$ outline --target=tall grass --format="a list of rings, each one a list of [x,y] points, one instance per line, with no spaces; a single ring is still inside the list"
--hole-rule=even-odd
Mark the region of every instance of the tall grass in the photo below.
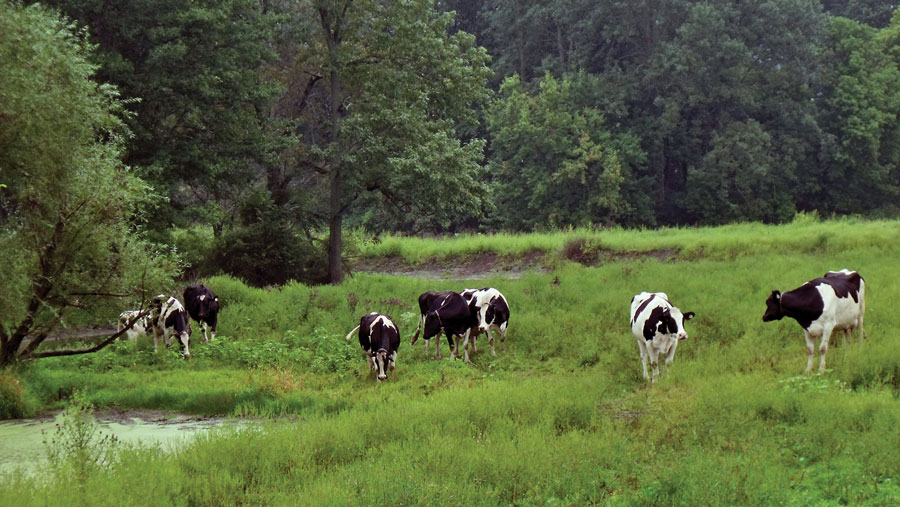
[[[408,341],[416,325],[415,296],[427,289],[462,289],[468,282],[421,280],[358,274],[338,287],[253,289],[225,276],[208,280],[224,303],[216,342],[194,344],[191,362],[181,360],[176,350],[154,355],[150,343],[124,344],[85,358],[40,361],[20,374],[27,392],[49,404],[71,387],[88,388],[84,398],[99,406],[166,408],[189,412],[260,416],[295,415],[213,434],[170,454],[154,449],[126,450],[115,467],[90,474],[77,502],[129,504],[567,504],[893,504],[900,500],[900,403],[900,329],[892,303],[900,298],[900,266],[892,249],[897,223],[847,221],[769,226],[755,224],[708,230],[708,239],[695,230],[634,233],[626,245],[680,245],[682,255],[675,263],[637,257],[592,268],[562,261],[552,273],[528,273],[518,280],[492,279],[476,283],[497,287],[508,297],[512,312],[506,351],[493,358],[483,342],[470,367],[458,361],[430,361]],[[859,270],[867,280],[867,339],[862,346],[835,336],[828,354],[829,375],[802,375],[807,357],[800,327],[791,320],[763,324],[764,301],[771,289],[789,290],[827,271],[846,267]],[[698,316],[687,325],[689,339],[679,345],[674,364],[651,389],[641,378],[637,347],[627,325],[630,297],[641,291],[665,291],[675,305]],[[368,310],[393,314],[403,336],[395,379],[376,384],[355,344],[342,338]],[[0,485],[0,499],[14,494],[21,505],[66,503],[70,489],[62,479],[11,479]],[[800,238],[823,238],[816,247],[799,248]],[[704,255],[686,256],[693,243]]]
[[[799,214],[793,223],[781,225],[769,225],[758,223],[747,223],[713,227],[694,227],[641,230],[615,228],[606,230],[583,229],[527,234],[464,234],[442,238],[421,238],[390,235],[382,237],[378,243],[363,243],[360,247],[361,257],[399,257],[413,264],[421,264],[430,260],[442,260],[490,252],[502,255],[516,256],[532,252],[557,253],[562,251],[567,242],[583,238],[596,247],[625,252],[648,252],[654,250],[673,250],[683,259],[707,258],[724,259],[762,254],[776,250],[810,254],[859,248],[876,249],[883,252],[890,252],[900,239],[900,223],[886,220],[874,221],[846,218],[820,221],[813,215]]]

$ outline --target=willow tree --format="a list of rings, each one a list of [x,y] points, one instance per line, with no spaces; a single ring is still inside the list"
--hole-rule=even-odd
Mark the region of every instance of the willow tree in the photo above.
[[[457,132],[464,126],[477,124],[477,110],[487,100],[488,56],[483,48],[476,46],[473,35],[458,31],[450,34],[454,14],[437,12],[428,0],[307,0],[296,6],[295,17],[307,39],[297,45],[291,89],[298,91],[293,100],[294,108],[284,113],[300,119],[297,166],[315,174],[322,186],[329,231],[328,252],[330,282],[339,283],[343,276],[341,262],[343,218],[349,207],[364,192],[377,192],[396,213],[428,215],[437,226],[448,223],[457,214],[479,208],[486,191],[478,175],[485,141],[478,139],[463,140]]]
[[[60,18],[38,6],[25,7],[4,2],[0,4],[0,156],[0,277],[4,283],[0,296],[0,366],[12,364],[23,357],[37,357],[83,351],[35,352],[53,330],[59,327],[73,311],[111,312],[117,298],[133,298],[171,278],[176,266],[171,259],[153,252],[129,223],[149,193],[146,185],[121,163],[123,143],[129,134],[120,116],[122,106],[113,87],[99,85],[92,77],[97,68],[86,60],[91,50],[83,32],[76,32]]]

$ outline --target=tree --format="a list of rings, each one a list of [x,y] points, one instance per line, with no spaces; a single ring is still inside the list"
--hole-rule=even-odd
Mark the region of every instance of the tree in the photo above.
[[[75,311],[92,312],[109,311],[108,301],[121,297],[141,297],[143,291],[170,281],[177,267],[172,256],[153,252],[130,221],[153,194],[145,183],[122,163],[123,144],[130,134],[122,120],[124,109],[114,87],[98,84],[94,77],[96,66],[88,62],[92,48],[83,33],[37,5],[28,7],[2,2],[0,6],[0,149],[0,253],[0,277],[5,285],[0,297],[0,365],[9,365],[21,358],[68,354],[72,351],[35,352],[50,333]]]
[[[857,213],[897,207],[897,199],[900,195],[900,93],[897,87],[900,77],[900,54],[891,55],[900,40],[900,14],[889,26],[880,31],[852,20],[839,17],[832,18],[823,50],[823,83],[819,108],[820,122],[833,138],[833,148],[822,175],[822,190],[815,206],[825,211],[841,213]]]
[[[436,12],[428,0],[313,0],[300,3],[296,11],[296,21],[314,23],[305,29],[311,38],[297,53],[294,76],[303,76],[302,97],[290,114],[299,118],[297,165],[317,175],[327,199],[329,281],[337,284],[343,277],[341,262],[343,216],[362,192],[377,192],[397,213],[429,215],[436,225],[446,224],[461,210],[478,209],[485,193],[478,179],[484,143],[481,139],[460,140],[456,127],[477,124],[476,107],[487,100],[488,56],[471,35],[460,31],[449,34],[453,15]]]
[[[88,0],[52,0],[48,2],[87,26],[99,49],[92,59],[101,65],[96,76],[103,82],[115,84],[128,100],[125,107],[132,112],[127,121],[134,135],[127,147],[125,162],[135,167],[156,190],[169,198],[168,205],[158,207],[148,226],[166,228],[173,223],[184,224],[191,219],[211,224],[218,236],[240,203],[246,190],[270,167],[278,166],[277,155],[290,145],[280,122],[272,122],[268,112],[280,88],[275,80],[260,71],[277,56],[271,47],[278,18],[255,0],[202,0],[190,2],[167,0],[125,0],[107,3]]]
[[[540,91],[533,95],[526,92],[517,77],[506,78],[501,88],[500,96],[488,111],[487,119],[492,141],[492,155],[487,172],[493,181],[498,217],[503,226],[520,230],[529,230],[542,226],[562,226],[617,222],[628,213],[629,204],[622,194],[622,184],[630,175],[629,162],[640,162],[643,154],[638,147],[638,138],[628,133],[614,134],[607,128],[602,114],[592,106],[596,80],[584,74],[568,75],[559,82],[548,73],[540,83]]]

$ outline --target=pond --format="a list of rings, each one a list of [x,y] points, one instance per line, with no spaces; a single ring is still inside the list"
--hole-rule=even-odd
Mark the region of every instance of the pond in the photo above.
[[[113,434],[122,442],[130,444],[159,445],[165,450],[169,450],[191,439],[198,434],[223,425],[242,424],[236,420],[214,417],[204,417],[177,415],[154,411],[132,411],[128,412],[96,412],[95,417],[100,424],[103,432]],[[37,418],[13,420],[0,422],[0,475],[20,469],[33,472],[36,465],[43,464],[46,460],[41,430],[45,429],[49,433],[61,419],[61,412]]]

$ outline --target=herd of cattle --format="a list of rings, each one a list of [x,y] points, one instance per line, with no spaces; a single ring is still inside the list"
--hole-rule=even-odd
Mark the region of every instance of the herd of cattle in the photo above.
[[[819,372],[825,371],[825,358],[830,338],[834,330],[843,331],[847,340],[852,330],[859,329],[860,343],[865,335],[863,324],[865,309],[865,281],[857,272],[844,269],[829,272],[788,292],[773,291],[766,301],[766,310],[762,320],[768,322],[788,317],[795,319],[803,328],[808,350],[807,372],[812,370],[816,338],[821,338]],[[460,357],[459,344],[461,338],[464,360],[470,364],[469,343],[471,339],[473,353],[477,352],[476,339],[479,334],[487,333],[492,355],[496,355],[492,330],[500,333],[501,349],[506,338],[510,312],[507,300],[496,288],[464,289],[461,293],[450,291],[428,291],[418,297],[420,316],[410,345],[415,345],[421,331],[427,357],[431,338],[437,337],[434,358],[440,359],[440,333],[446,334],[451,359]],[[159,295],[151,303],[149,312],[127,311],[120,314],[119,331],[126,329],[129,337],[153,333],[155,350],[160,336],[167,347],[172,336],[182,343],[184,357],[188,359],[191,328],[188,316],[201,323],[206,342],[209,328],[214,339],[219,305],[218,297],[208,288],[200,285],[188,287],[184,292],[185,309],[176,298]],[[639,347],[643,377],[653,383],[659,375],[658,360],[661,353],[667,366],[673,361],[678,342],[687,338],[684,323],[694,317],[694,312],[684,312],[670,303],[667,294],[642,292],[631,299],[630,326]],[[360,344],[366,355],[370,369],[377,372],[379,382],[387,378],[386,370],[394,371],[400,340],[399,329],[390,316],[374,312],[362,316],[359,324],[345,336],[348,341],[357,331]],[[648,374],[647,361],[652,369],[652,377]]]

